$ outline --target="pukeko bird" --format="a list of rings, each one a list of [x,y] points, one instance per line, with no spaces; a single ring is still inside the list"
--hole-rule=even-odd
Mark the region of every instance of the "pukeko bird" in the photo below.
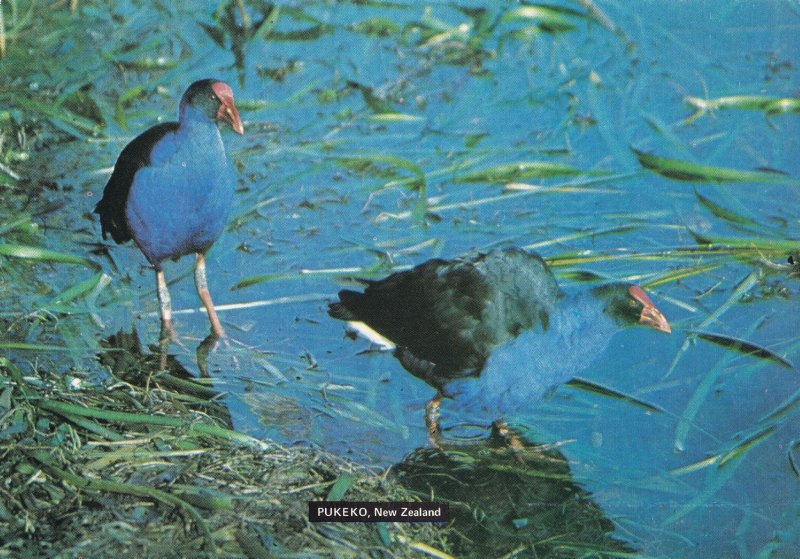
[[[162,266],[164,261],[192,253],[196,253],[195,282],[198,293],[207,311],[213,334],[224,339],[225,333],[215,310],[207,284],[205,254],[223,231],[234,191],[235,175],[226,154],[217,123],[223,121],[239,134],[243,134],[244,128],[234,102],[232,90],[226,83],[212,79],[204,79],[191,84],[182,96],[177,122],[165,122],[150,128],[131,141],[121,152],[95,211],[100,217],[103,239],[109,234],[117,244],[133,239],[155,270],[161,315],[162,338],[174,338],[170,297]]]
[[[471,253],[452,260],[434,259],[377,281],[361,280],[366,286],[363,293],[346,289],[339,292],[339,301],[329,304],[329,315],[349,322],[365,336],[373,332],[395,345],[394,354],[404,368],[438,390],[425,409],[430,442],[437,444],[439,437],[439,410],[442,397],[453,398],[461,408],[490,415],[502,429],[504,415],[522,410],[543,397],[550,388],[566,382],[588,366],[602,352],[615,332],[638,323],[669,334],[671,325],[639,286],[615,282],[566,295],[559,287],[551,271],[539,255],[516,248]]]

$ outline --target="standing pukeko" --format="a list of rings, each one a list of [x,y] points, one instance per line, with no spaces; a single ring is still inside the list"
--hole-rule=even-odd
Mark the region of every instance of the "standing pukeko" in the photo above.
[[[212,302],[206,279],[205,253],[222,233],[234,192],[235,176],[225,152],[217,121],[225,121],[236,133],[243,134],[244,128],[233,99],[232,89],[223,82],[211,78],[191,83],[180,101],[178,121],[161,123],[147,130],[128,144],[121,152],[95,211],[100,217],[103,239],[109,234],[118,244],[133,239],[155,270],[161,314],[162,338],[174,338],[170,297],[162,266],[163,261],[192,253],[196,253],[195,282],[198,293],[207,311],[214,336],[222,339],[225,334]]]
[[[540,256],[515,248],[473,253],[452,260],[432,259],[408,271],[394,273],[380,281],[360,280],[367,286],[363,293],[344,289],[338,293],[340,301],[329,305],[329,314],[334,318],[349,321],[363,333],[375,332],[395,345],[395,355],[404,368],[439,391],[426,407],[426,422],[431,442],[437,444],[439,436],[439,409],[442,396],[452,398],[463,408],[487,413],[495,420],[530,406],[554,386],[568,381],[592,362],[604,349],[614,333],[628,326],[640,323],[667,333],[671,332],[669,323],[640,287],[622,283],[613,283],[570,294],[561,291],[552,273]]]

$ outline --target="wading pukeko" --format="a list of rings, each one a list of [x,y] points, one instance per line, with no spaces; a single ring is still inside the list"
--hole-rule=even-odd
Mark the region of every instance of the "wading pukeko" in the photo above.
[[[211,78],[191,83],[180,101],[178,121],[161,123],[147,130],[129,143],[121,152],[95,211],[100,217],[103,239],[109,234],[118,244],[133,239],[155,270],[161,314],[162,337],[174,337],[170,297],[162,266],[163,261],[192,253],[196,253],[195,282],[198,293],[207,311],[214,336],[221,338],[226,335],[216,312],[207,286],[205,253],[222,233],[234,192],[235,176],[225,152],[217,121],[227,122],[236,133],[243,134],[244,128],[233,99],[232,89],[223,82]]]
[[[439,436],[439,408],[442,396],[454,399],[462,409],[477,411],[496,420],[527,407],[543,397],[552,387],[568,381],[585,368],[604,350],[615,332],[638,323],[669,333],[671,329],[666,319],[641,288],[629,284],[615,283],[567,294],[561,291],[552,273],[540,256],[515,248],[468,254],[452,260],[432,259],[410,270],[394,273],[379,281],[361,280],[366,286],[364,293],[348,290],[339,291],[339,301],[329,305],[329,315],[348,322],[368,338],[372,330],[395,345],[395,355],[404,368],[439,391],[426,407],[426,422],[431,442],[437,444]]]

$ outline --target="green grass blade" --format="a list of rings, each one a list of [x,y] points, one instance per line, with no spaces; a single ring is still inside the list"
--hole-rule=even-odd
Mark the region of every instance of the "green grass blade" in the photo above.
[[[699,338],[743,354],[748,355],[775,362],[793,370],[794,366],[791,361],[760,345],[738,338],[721,334],[702,331],[694,330],[690,333]]]
[[[513,8],[505,12],[501,19],[501,23],[516,22],[520,22],[533,23],[539,28],[549,33],[559,33],[568,32],[576,29],[576,25],[570,15],[574,16],[578,13],[544,5],[529,5],[531,4]]]
[[[547,246],[561,243],[587,237],[592,238],[604,235],[629,232],[639,227],[633,224],[628,226],[623,226],[577,232],[538,242],[529,244],[522,247],[526,250],[538,249]]]
[[[721,109],[752,110],[761,111],[770,116],[785,114],[800,114],[800,98],[779,98],[773,97],[740,95],[742,96],[731,96],[712,99],[705,99],[688,96],[684,98],[684,102],[695,109],[695,112],[683,121],[687,124],[710,112]]]
[[[569,386],[591,393],[598,394],[602,396],[609,397],[635,405],[654,412],[663,413],[664,410],[656,406],[629,395],[601,385],[577,377],[572,379],[568,383]]]
[[[761,419],[760,418],[759,423],[776,423],[781,419],[799,407],[800,407],[800,389],[791,394],[792,395]]]
[[[390,19],[385,17],[376,16],[355,22],[349,25],[349,30],[355,33],[373,36],[388,36],[398,34],[401,30],[399,25]]]
[[[797,179],[784,175],[762,171],[750,171],[697,164],[681,160],[662,157],[632,148],[631,149],[643,167],[667,178],[680,181],[710,183],[737,182],[753,182],[780,183],[798,185]]]
[[[67,289],[58,295],[52,298],[50,304],[54,305],[67,303],[72,301],[92,292],[105,274],[102,272],[98,272],[97,274]]]
[[[69,264],[73,264],[89,266],[93,268],[98,268],[97,264],[85,258],[73,255],[27,245],[13,244],[0,244],[0,256],[19,258]]]
[[[22,342],[0,342],[0,349],[4,349],[28,351],[71,351],[75,349],[70,347],[50,345],[26,343]]]
[[[389,154],[370,154],[365,156],[353,157],[334,157],[333,159],[345,165],[389,165],[409,172],[413,175],[412,182],[404,182],[404,186],[417,190],[419,194],[417,203],[411,215],[415,222],[420,223],[424,217],[427,210],[426,177],[424,172],[419,165],[408,159]],[[390,183],[386,183],[382,186],[386,186]]]
[[[38,404],[41,408],[60,414],[71,414],[83,417],[90,417],[107,421],[136,424],[156,425],[165,427],[182,428],[200,435],[216,436],[237,443],[256,448],[263,448],[267,445],[258,439],[219,426],[211,423],[206,423],[174,417],[141,414],[100,409],[90,408],[53,400],[40,400]]]
[[[753,249],[764,253],[773,255],[778,254],[787,254],[797,250],[800,245],[800,241],[777,239],[758,237],[713,237],[699,234],[688,228],[687,229],[699,245],[706,245],[711,247],[740,248]]]
[[[739,225],[744,225],[754,227],[759,227],[759,224],[748,218],[725,208],[717,204],[710,199],[702,195],[695,189],[695,195],[699,202],[714,215],[726,221]]]
[[[326,498],[327,501],[340,501],[352,485],[355,479],[353,475],[348,473],[339,475],[329,492]]]
[[[420,122],[426,120],[422,116],[396,112],[388,113],[373,114],[368,116],[367,119],[374,122],[384,123],[395,122]]]
[[[694,266],[681,267],[665,272],[640,284],[644,288],[652,288],[661,285],[674,282],[694,275],[703,274],[720,267],[720,264],[706,264]]]
[[[720,457],[717,467],[720,468],[724,467],[728,462],[742,457],[753,448],[773,435],[777,430],[777,426],[773,425],[742,441],[729,451]]]

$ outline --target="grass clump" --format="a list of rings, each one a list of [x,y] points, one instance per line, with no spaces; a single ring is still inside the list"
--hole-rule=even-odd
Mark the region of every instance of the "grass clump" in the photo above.
[[[79,375],[65,376],[36,369],[24,373],[7,359],[0,360],[0,472],[4,481],[0,503],[0,557],[242,557],[251,558],[302,553],[303,557],[417,557],[414,546],[422,543],[436,550],[445,546],[443,530],[428,524],[347,524],[309,524],[306,501],[325,499],[338,478],[349,475],[353,480],[346,493],[349,501],[415,500],[407,490],[379,473],[318,450],[287,447],[251,438],[231,430],[230,417],[211,389],[185,377],[185,373],[170,359],[170,372],[157,376],[142,373],[151,367],[134,334],[118,334],[110,339],[102,359],[114,372],[108,380],[93,386]],[[189,394],[172,388],[189,384],[197,385]]]

